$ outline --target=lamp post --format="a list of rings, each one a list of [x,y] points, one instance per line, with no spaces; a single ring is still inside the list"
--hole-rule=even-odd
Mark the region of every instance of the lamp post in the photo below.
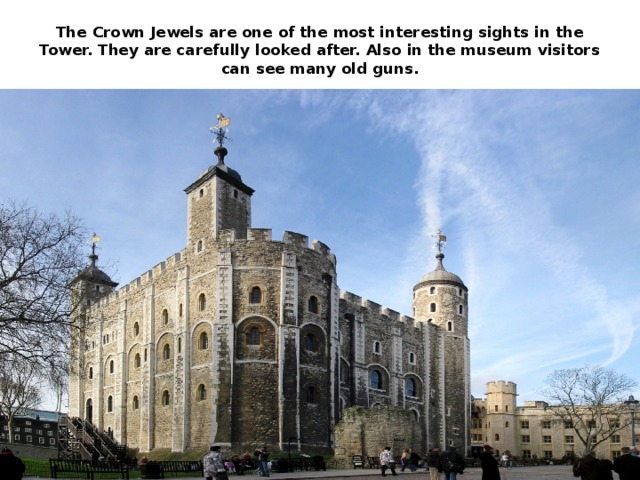
[[[633,395],[630,395],[628,400],[624,402],[629,409],[631,417],[631,446],[635,448],[635,422],[634,418],[636,409],[640,401],[636,400]]]

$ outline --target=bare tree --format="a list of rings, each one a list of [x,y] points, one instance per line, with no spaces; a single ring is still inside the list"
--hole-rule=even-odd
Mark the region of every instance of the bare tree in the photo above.
[[[71,303],[69,285],[83,264],[82,242],[86,235],[79,219],[68,213],[63,216],[51,215],[45,216],[30,206],[9,203],[0,205],[0,355],[11,354],[37,364],[43,368],[50,368],[68,344],[70,327],[74,307]]]
[[[628,409],[623,402],[629,392],[637,385],[636,381],[624,375],[600,366],[586,366],[581,368],[555,370],[547,379],[547,386],[541,391],[550,401],[549,409],[557,421],[563,422],[566,428],[572,428],[584,447],[584,454],[590,453],[601,443],[607,440],[618,431],[630,425],[631,420],[628,414]]]
[[[21,358],[10,353],[3,355],[0,364],[0,414],[6,418],[8,423],[8,442],[13,443],[13,420],[16,415],[20,413],[23,409],[34,408],[38,406],[41,395],[41,390],[37,367],[33,364],[25,361]]]

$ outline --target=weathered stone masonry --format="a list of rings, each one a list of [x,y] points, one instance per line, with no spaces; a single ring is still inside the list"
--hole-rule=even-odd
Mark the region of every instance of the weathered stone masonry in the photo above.
[[[344,454],[367,453],[361,432],[359,443],[344,439],[350,427],[335,429],[347,407],[394,407],[409,413],[411,443],[422,449],[432,445],[467,447],[470,400],[467,289],[460,278],[444,270],[440,254],[436,270],[425,275],[413,290],[413,317],[405,316],[348,292],[339,292],[335,256],[327,246],[297,233],[285,232],[280,242],[272,240],[271,230],[251,228],[251,198],[254,191],[244,184],[239,174],[225,165],[222,154],[217,165],[209,168],[187,190],[187,246],[121,289],[94,265],[79,274],[74,287],[95,292],[85,310],[86,328],[72,342],[80,360],[70,388],[70,414],[90,419],[99,429],[112,429],[117,441],[146,452],[158,447],[179,451],[213,442],[239,451],[263,444],[286,449],[291,438],[309,448],[338,450]]]

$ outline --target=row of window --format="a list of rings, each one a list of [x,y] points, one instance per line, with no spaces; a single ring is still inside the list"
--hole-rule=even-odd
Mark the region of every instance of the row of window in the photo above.
[[[370,388],[377,390],[384,390],[383,377],[382,373],[378,370],[372,370],[369,377],[370,381]],[[405,395],[409,397],[417,397],[418,393],[415,380],[412,378],[405,378]]]
[[[373,353],[377,355],[382,355],[382,346],[380,341],[374,341],[373,344]],[[415,364],[416,362],[416,357],[415,353],[411,352],[409,352],[407,357],[409,365],[410,364]]]
[[[310,386],[305,389],[305,398],[307,403],[313,404],[317,403],[317,388]],[[196,390],[196,401],[203,401],[207,399],[207,391],[204,384],[199,384]],[[169,406],[171,402],[170,394],[168,390],[163,390],[161,397],[161,404],[164,406]],[[134,395],[132,399],[132,409],[137,411],[140,407],[140,403],[138,395]],[[107,401],[107,412],[109,413],[113,412],[114,407],[113,398],[112,396],[108,396]]]
[[[42,445],[46,445],[46,437],[38,437],[38,444]],[[22,438],[20,434],[14,434],[14,442],[22,442]],[[33,437],[30,435],[26,435],[24,441],[27,443],[33,443]],[[56,438],[49,438],[49,445],[56,445]],[[0,435],[0,439],[7,441],[7,435],[3,433]]]

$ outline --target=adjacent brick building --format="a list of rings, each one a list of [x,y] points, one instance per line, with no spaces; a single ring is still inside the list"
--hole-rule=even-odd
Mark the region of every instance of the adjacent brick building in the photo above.
[[[73,292],[84,294],[83,329],[71,342],[78,362],[71,376],[69,414],[89,420],[101,430],[112,430],[115,440],[146,452],[160,447],[177,451],[214,442],[239,451],[261,445],[284,449],[292,442],[309,448],[330,450],[335,447],[334,428],[346,407],[388,405],[410,410],[422,447],[453,445],[463,452],[469,444],[470,396],[467,288],[460,278],[444,269],[440,252],[436,269],[422,277],[413,289],[413,317],[403,315],[339,289],[335,256],[327,245],[297,233],[285,232],[281,240],[272,240],[271,230],[251,227],[251,202],[254,191],[225,162],[226,149],[221,145],[215,150],[219,160],[187,187],[187,246],[120,289],[96,265],[97,257],[92,253],[90,266],[78,275]]]

